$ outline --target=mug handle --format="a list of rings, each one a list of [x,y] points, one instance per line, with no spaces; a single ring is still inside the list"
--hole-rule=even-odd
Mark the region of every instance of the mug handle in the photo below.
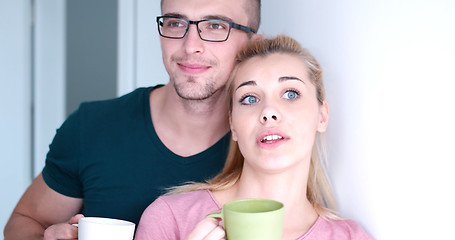
[[[216,218],[223,219],[222,213],[220,212],[217,212],[209,214],[205,217],[207,218],[212,217],[212,218]]]

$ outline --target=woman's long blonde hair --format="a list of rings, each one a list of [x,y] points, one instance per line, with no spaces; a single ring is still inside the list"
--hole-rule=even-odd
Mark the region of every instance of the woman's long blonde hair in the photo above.
[[[310,80],[316,88],[317,93],[317,97],[319,104],[323,104],[325,97],[325,92],[322,77],[322,70],[317,60],[304,48],[295,40],[287,36],[280,35],[274,38],[266,38],[250,42],[237,55],[236,59],[237,65],[232,73],[227,85],[227,95],[230,113],[232,109],[233,84],[238,68],[244,62],[251,58],[258,56],[267,56],[274,53],[279,53],[288,54],[301,57],[304,61],[307,67]],[[324,133],[317,133],[312,152],[307,189],[307,198],[313,206],[318,214],[324,217],[334,219],[338,218],[335,213],[336,209],[336,203],[332,188],[326,170],[326,147]],[[244,158],[239,149],[237,142],[231,140],[229,152],[223,170],[217,176],[203,183],[190,183],[185,185],[172,188],[169,194],[200,190],[206,190],[215,191],[228,189],[234,185],[239,179],[241,175],[244,161]]]

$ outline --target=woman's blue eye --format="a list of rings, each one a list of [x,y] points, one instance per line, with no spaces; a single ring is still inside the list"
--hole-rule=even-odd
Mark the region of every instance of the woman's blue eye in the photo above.
[[[286,91],[283,95],[283,98],[288,99],[294,99],[298,97],[299,93],[297,91],[291,90]]]
[[[258,98],[257,98],[253,96],[247,96],[243,98],[242,97],[241,103],[247,105],[248,105],[258,102]]]

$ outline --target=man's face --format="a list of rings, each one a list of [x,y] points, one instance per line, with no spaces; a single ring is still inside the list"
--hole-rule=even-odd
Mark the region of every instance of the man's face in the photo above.
[[[224,88],[227,80],[234,66],[234,59],[237,52],[249,39],[247,33],[236,29],[231,29],[228,40],[224,42],[210,42],[204,41],[198,36],[196,25],[190,24],[189,30],[183,39],[172,39],[160,37],[163,61],[166,69],[170,77],[170,83],[173,84],[179,96],[184,99],[191,100],[202,100],[207,99]],[[246,26],[248,22],[248,17],[244,8],[246,0],[164,0],[162,7],[162,15],[166,16],[179,16],[194,21],[216,18],[226,20]]]

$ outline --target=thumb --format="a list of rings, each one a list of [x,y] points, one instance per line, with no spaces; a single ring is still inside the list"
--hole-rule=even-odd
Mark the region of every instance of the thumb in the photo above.
[[[70,218],[71,219],[67,222],[70,224],[77,224],[79,219],[85,216],[82,214],[78,214],[74,216]]]

